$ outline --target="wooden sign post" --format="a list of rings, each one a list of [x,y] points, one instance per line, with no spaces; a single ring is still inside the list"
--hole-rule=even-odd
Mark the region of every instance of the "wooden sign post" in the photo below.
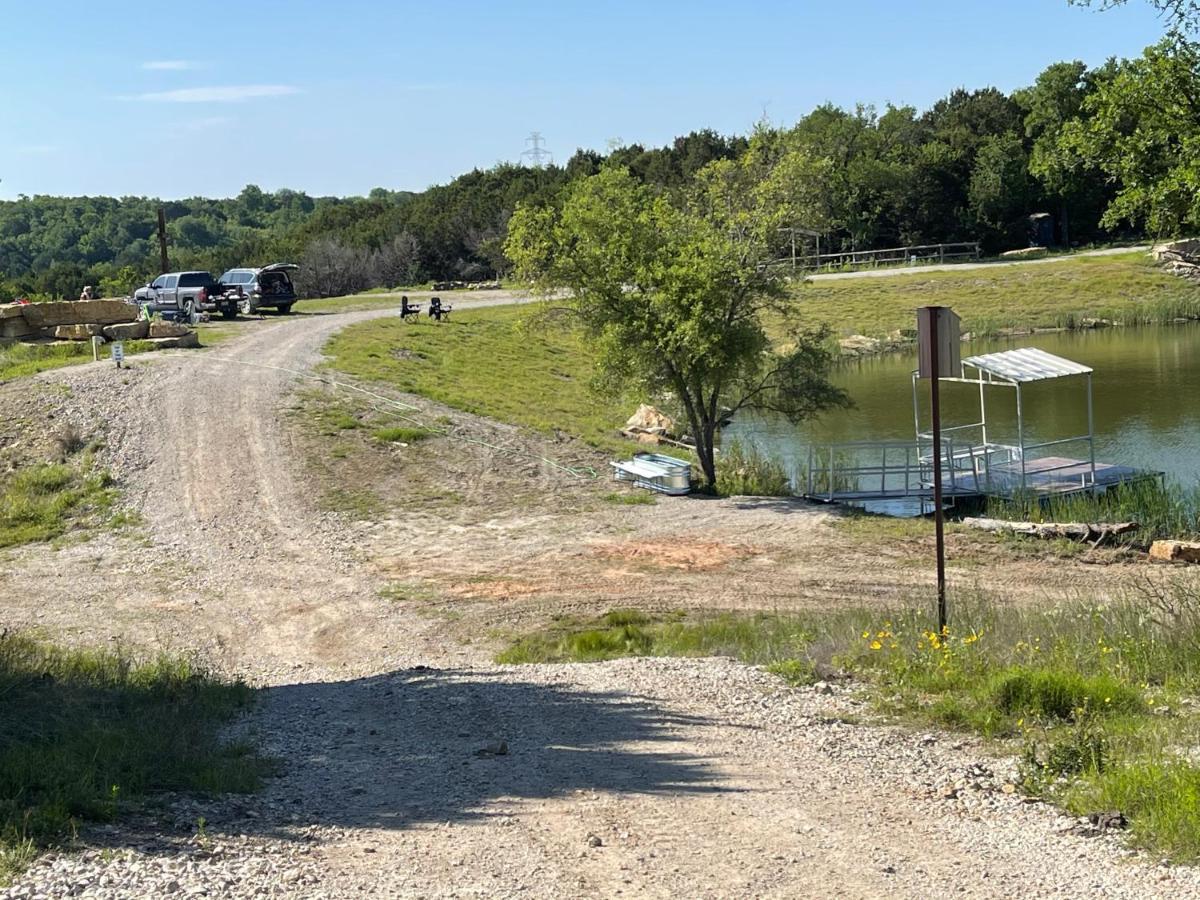
[[[945,634],[947,623],[945,571],[940,404],[940,378],[946,376],[952,377],[960,367],[960,334],[959,317],[948,307],[931,306],[918,308],[918,376],[930,380],[932,449],[937,585],[937,615],[939,636]]]

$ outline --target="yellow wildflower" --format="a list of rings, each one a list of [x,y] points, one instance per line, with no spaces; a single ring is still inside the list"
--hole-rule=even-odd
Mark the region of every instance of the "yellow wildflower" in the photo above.
[[[881,649],[882,645],[879,640],[874,640],[869,644],[871,650],[877,650]]]

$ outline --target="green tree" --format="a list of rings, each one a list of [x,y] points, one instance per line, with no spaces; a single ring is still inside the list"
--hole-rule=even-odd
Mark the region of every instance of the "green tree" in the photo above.
[[[982,144],[975,158],[968,191],[971,213],[976,223],[1010,244],[1019,239],[1020,219],[1029,209],[1032,191],[1031,179],[1028,173],[1028,158],[1021,139],[1012,132],[990,138]]]
[[[1082,105],[1089,119],[1067,123],[1060,140],[1064,152],[1076,153],[1086,162],[1097,167],[1120,186],[1101,222],[1110,227],[1124,221],[1159,234],[1174,234],[1185,228],[1200,226],[1200,47],[1190,42],[1169,38],[1146,50],[1141,57],[1116,64],[1112,73]]]
[[[1048,199],[1057,204],[1063,245],[1070,246],[1069,222],[1072,210],[1084,206],[1094,211],[1098,198],[1103,196],[1103,176],[1095,167],[1090,165],[1076,152],[1063,145],[1062,136],[1069,123],[1077,123],[1084,118],[1083,103],[1094,92],[1101,73],[1093,73],[1080,61],[1056,63],[1046,68],[1032,86],[1014,92],[1014,98],[1025,111],[1025,134],[1032,142],[1029,160],[1029,172],[1040,184]]]
[[[506,250],[519,272],[545,289],[569,291],[571,306],[599,348],[600,382],[612,388],[635,387],[654,397],[670,396],[689,422],[706,486],[716,485],[715,445],[721,418],[747,408],[772,410],[798,420],[849,401],[826,377],[831,360],[820,333],[792,330],[784,350],[775,349],[763,325],[768,311],[786,317],[782,278],[769,266],[770,242],[779,228],[797,219],[807,197],[805,183],[812,161],[795,153],[776,159],[767,141],[755,141],[741,161],[718,161],[700,171],[695,188],[675,203],[642,184],[626,169],[611,167],[569,186],[560,206],[521,206],[511,219]]]

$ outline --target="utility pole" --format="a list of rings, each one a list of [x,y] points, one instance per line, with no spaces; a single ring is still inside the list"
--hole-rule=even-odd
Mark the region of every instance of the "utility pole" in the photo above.
[[[522,158],[528,159],[534,168],[541,168],[548,162],[553,165],[553,154],[543,147],[544,139],[540,132],[534,130],[526,140],[529,147],[521,153]]]
[[[169,264],[167,246],[167,238],[165,212],[163,207],[160,206],[157,211],[157,229],[160,253],[160,273],[165,275],[169,270]]]

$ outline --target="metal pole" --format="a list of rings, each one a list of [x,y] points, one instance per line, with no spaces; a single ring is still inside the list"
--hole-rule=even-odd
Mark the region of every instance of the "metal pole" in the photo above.
[[[1018,451],[1020,458],[1020,488],[1023,495],[1026,489],[1026,477],[1025,454],[1024,436],[1023,427],[1023,415],[1020,383],[1015,383],[1018,438]]]
[[[981,434],[982,440],[985,450],[988,442],[987,433],[986,403],[984,382],[981,373],[977,371],[977,375],[979,379],[979,387],[981,418]]]
[[[1091,474],[1092,478],[1091,482],[1093,491],[1095,491],[1096,485],[1096,465],[1094,445],[1094,421],[1092,373],[1087,373],[1087,406],[1088,428],[1089,450]]]
[[[944,527],[942,501],[941,431],[940,409],[939,372],[938,310],[934,308],[928,311],[930,323],[930,373],[932,428],[932,450],[933,454],[935,538],[936,550],[938,635],[944,635],[947,625],[944,550]]]

